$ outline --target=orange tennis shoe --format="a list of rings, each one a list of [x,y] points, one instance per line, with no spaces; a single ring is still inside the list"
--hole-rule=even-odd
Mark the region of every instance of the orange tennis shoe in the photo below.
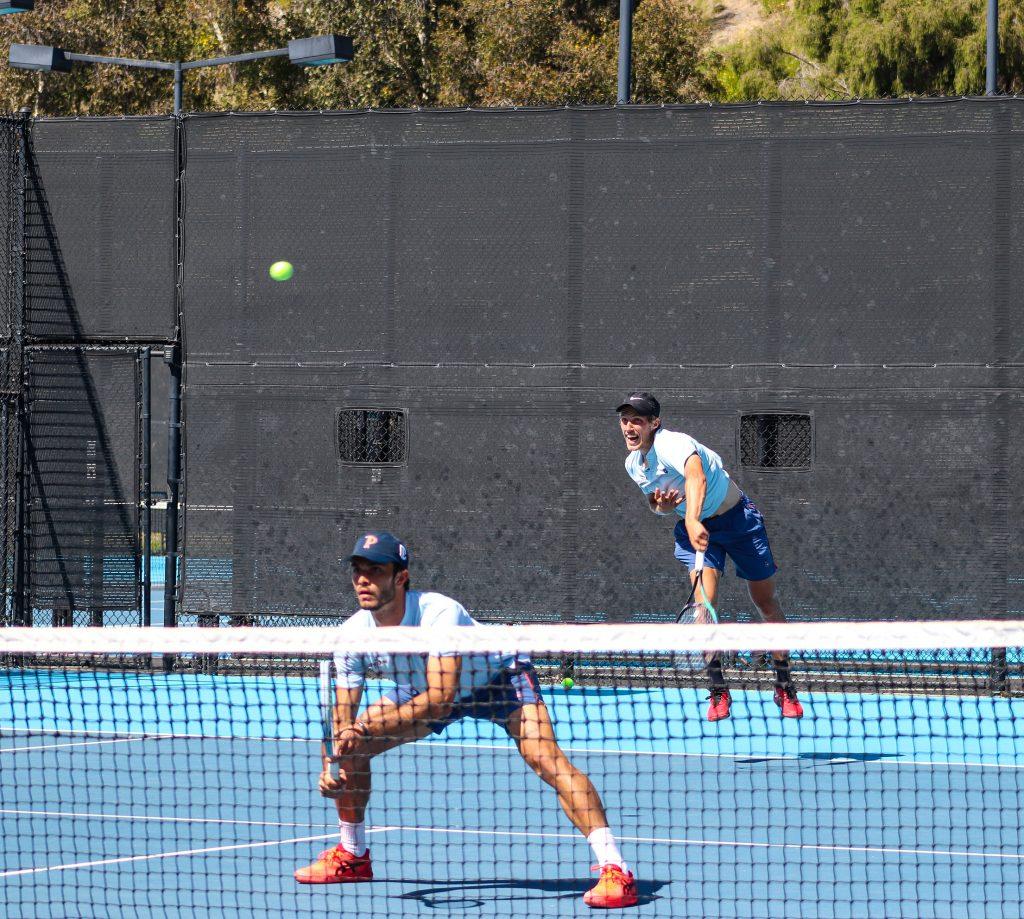
[[[638,891],[636,882],[631,872],[625,872],[617,865],[608,864],[603,866],[594,866],[591,870],[601,870],[597,884],[585,893],[583,899],[586,905],[593,908],[618,908],[638,905]]]
[[[294,872],[295,881],[304,884],[319,884],[348,883],[368,881],[373,879],[369,848],[362,857],[350,853],[340,844],[333,848],[326,850],[319,855],[317,861]]]

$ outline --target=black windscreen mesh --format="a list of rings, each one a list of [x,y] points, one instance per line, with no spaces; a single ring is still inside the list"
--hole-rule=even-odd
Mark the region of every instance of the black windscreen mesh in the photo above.
[[[28,382],[30,394],[28,451],[29,607],[35,620],[47,624],[51,613],[60,622],[62,612],[79,624],[137,624],[140,598],[139,501],[138,366],[136,352],[92,352],[69,350],[31,353],[28,363]]]
[[[27,305],[29,334],[36,340],[70,342],[97,339],[166,339],[172,337],[175,325],[175,122],[170,118],[39,120],[33,122],[29,147],[26,220]]]
[[[1016,99],[853,105],[580,109],[519,112],[439,112],[187,117],[186,121],[184,317],[187,427],[186,611],[328,613],[350,608],[340,563],[358,529],[383,526],[401,531],[419,559],[418,581],[460,593],[475,612],[496,618],[657,619],[673,614],[682,588],[668,521],[653,518],[622,469],[624,451],[612,410],[625,391],[645,387],[661,395],[666,421],[715,449],[765,513],[778,561],[783,605],[796,616],[836,618],[1024,614],[1024,573],[1010,542],[1009,503],[1021,487],[1021,347],[1015,293],[1020,287],[1024,109]],[[358,409],[408,412],[408,461],[394,467],[343,466],[333,442],[339,412]],[[811,461],[792,468],[740,466],[741,415],[809,415]],[[725,615],[743,619],[751,608],[741,582],[729,576],[722,591]],[[282,258],[296,265],[291,281],[274,282],[266,269]]]
[[[624,453],[612,408],[622,390],[608,383],[615,371],[588,372],[577,389],[566,393],[539,369],[518,388],[509,370],[394,369],[374,385],[358,385],[347,372],[282,370],[252,373],[244,389],[214,382],[230,378],[230,367],[196,371],[189,397],[189,439],[186,609],[223,612],[347,612],[350,608],[344,560],[357,531],[390,528],[410,541],[417,587],[454,591],[481,617],[509,622],[551,619],[659,621],[674,616],[683,601],[681,573],[672,555],[672,521],[654,517],[622,468]],[[740,417],[756,387],[753,373],[719,369],[704,373],[699,388],[680,388],[668,371],[652,372],[668,426],[701,433],[765,514],[780,573],[780,595],[787,613],[799,618],[961,618],[1024,609],[1021,581],[1002,574],[1017,556],[1006,547],[1007,492],[1023,487],[1021,442],[1015,437],[1008,481],[991,464],[999,452],[1000,411],[995,396],[970,393],[987,387],[979,374],[959,376],[960,393],[907,395],[926,375],[919,370],[891,371],[857,393],[836,392],[826,385],[832,371],[792,371],[789,378],[809,384],[798,401],[813,416],[814,464],[804,472],[740,468]],[[408,464],[380,467],[339,464],[331,437],[335,407],[350,402],[407,407],[410,419]],[[728,618],[748,618],[750,602],[730,563],[720,606]],[[1012,429],[1024,422],[1018,400],[1007,416]],[[776,397],[761,406],[769,410],[789,401]]]

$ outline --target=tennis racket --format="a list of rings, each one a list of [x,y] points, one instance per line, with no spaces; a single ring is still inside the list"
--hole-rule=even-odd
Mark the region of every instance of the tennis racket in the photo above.
[[[329,756],[333,756],[334,750],[333,715],[334,705],[334,688],[332,676],[333,662],[330,660],[320,662],[319,689],[321,716],[324,746]],[[329,769],[331,777],[336,780],[340,780],[340,764],[336,762],[330,762]]]
[[[696,624],[705,625],[718,623],[718,616],[714,607],[709,601],[702,583],[702,573],[705,566],[705,552],[697,552],[695,560],[695,575],[687,601],[677,616],[676,623],[681,624]],[[673,653],[673,664],[677,669],[694,670],[704,670],[712,653],[697,650]]]

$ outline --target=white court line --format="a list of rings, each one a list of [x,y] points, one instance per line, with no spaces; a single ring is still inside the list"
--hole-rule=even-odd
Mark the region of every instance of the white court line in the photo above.
[[[104,859],[25,869],[0,872],[0,878],[19,876],[102,866],[180,857],[187,857],[219,852],[264,848],[282,845],[288,845],[333,838],[338,834],[334,833],[265,842],[220,846],[143,855]]]
[[[50,732],[40,732],[31,728],[0,725],[0,730],[36,735],[43,733],[74,736],[79,735],[93,736],[114,735],[122,741],[157,740],[255,741],[272,744],[316,744],[316,738],[241,737],[237,735],[185,734],[154,734],[123,732],[119,730],[54,730]],[[792,753],[703,753],[680,750],[620,750],[609,747],[561,747],[567,753],[594,754],[612,756],[660,756],[703,759],[750,759],[799,762],[802,757]],[[966,761],[957,763],[946,759],[899,759],[882,752],[879,759],[872,759],[867,762],[890,766],[944,766],[948,768],[1004,769],[1024,769],[1024,763]],[[454,747],[472,750],[502,750],[508,752],[518,752],[512,744],[469,744],[456,741],[434,741],[422,740],[410,745],[418,748],[443,747]],[[0,753],[14,753],[51,748],[41,746],[0,749]],[[817,762],[853,763],[865,761],[854,757],[838,757]]]
[[[788,843],[772,843],[684,838],[620,836],[619,840],[637,843],[702,846],[706,847],[840,852],[905,856],[928,856],[957,858],[1024,861],[1024,855],[967,851],[963,850],[913,849],[894,847],[848,846]],[[0,878],[181,857],[187,857],[219,852],[266,848],[335,838],[336,832],[317,835],[265,842],[230,845],[88,861],[0,872]],[[579,839],[579,833],[535,833],[516,831],[399,826],[368,827],[367,833],[402,832],[474,836],[527,838],[532,839]]]
[[[317,824],[288,822],[254,821],[230,819],[115,814],[100,812],[76,811],[60,811],[6,808],[0,808],[0,814],[24,816],[78,818],[150,822],[228,825],[245,826],[307,828],[330,827],[334,824]]]
[[[697,758],[769,761],[799,761],[804,758],[797,754],[717,753],[677,751],[646,751],[610,748],[562,746],[563,751],[580,754],[618,755],[627,756]],[[879,759],[864,760],[854,757],[837,756],[833,759],[812,760],[821,763],[851,763],[864,762],[871,764],[901,766],[942,766],[952,768],[970,768],[1024,770],[1024,764],[989,763],[972,761],[960,762],[945,760],[940,761],[905,759],[897,759],[898,754],[878,754]],[[513,744],[481,744],[451,741],[421,740],[412,745],[417,748],[444,747],[495,750],[519,753]]]
[[[22,735],[91,736],[99,737],[112,736],[129,740],[182,739],[249,741],[302,744],[320,742],[315,738],[250,736],[227,734],[178,733],[95,729],[57,729],[26,728],[0,724],[0,737],[5,732]]]
[[[281,738],[258,736],[134,732],[94,730],[62,730],[44,731],[0,725],[0,732],[7,731],[31,735],[43,734],[100,736],[113,735],[122,740],[185,739],[242,741],[256,741],[265,743],[318,744],[317,738]],[[678,751],[649,751],[596,747],[562,746],[563,751],[581,754],[722,759],[741,760],[755,759],[759,761],[800,761],[802,757],[796,754],[718,753]],[[879,758],[866,761],[870,763],[888,766],[934,766],[938,767],[1024,770],[1024,764],[994,763],[975,761],[925,760],[898,758],[899,754],[880,754]],[[469,743],[453,741],[437,741],[424,739],[407,746],[422,748],[443,747],[516,751],[515,745]],[[852,763],[865,761],[854,757],[837,757],[830,760],[819,760],[819,762]],[[0,749],[0,753],[44,748],[45,747]]]
[[[19,747],[0,748],[0,753],[17,753],[75,747],[86,747],[125,743],[135,743],[145,738],[139,737],[125,737],[127,738],[99,739],[87,741],[78,741],[62,743],[43,744]]]
[[[130,856],[80,862],[26,869],[17,869],[0,873],[0,878],[19,876],[102,866],[180,857],[187,857],[218,852],[265,848],[284,845],[290,845],[336,838],[337,830],[330,833],[266,842],[241,844],[159,853],[137,856]],[[367,834],[390,831],[400,828],[392,826],[367,827]]]
[[[865,853],[869,854],[918,855],[1024,861],[1024,854],[1012,854],[981,852],[973,852],[965,850],[915,849],[895,847],[851,846],[790,843],[761,843],[757,842],[684,838],[617,836],[620,841],[669,845],[687,845],[728,848],[771,849]],[[380,831],[394,831],[439,834],[539,838],[579,839],[579,834],[563,833],[531,833],[519,831],[487,830],[397,826],[380,828]]]

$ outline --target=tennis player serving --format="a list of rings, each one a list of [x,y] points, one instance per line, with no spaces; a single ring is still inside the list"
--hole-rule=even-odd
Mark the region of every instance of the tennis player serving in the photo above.
[[[725,471],[719,455],[685,434],[662,429],[659,399],[647,392],[633,392],[617,407],[621,430],[628,452],[625,464],[627,472],[646,496],[651,510],[658,515],[676,515],[680,518],[675,525],[675,557],[688,568],[692,585],[696,576],[696,552],[704,552],[705,560],[700,586],[712,608],[716,605],[718,585],[727,556],[733,560],[738,577],[747,581],[750,596],[764,621],[778,623],[786,621],[775,595],[775,565],[762,514]],[[774,650],[771,655],[776,677],[774,700],[785,718],[800,718],[804,714],[791,680],[789,652]],[[729,717],[732,702],[723,672],[721,657],[713,654],[707,665],[710,687],[709,722]]]
[[[607,909],[638,904],[637,886],[608,825],[600,796],[588,777],[573,766],[559,746],[530,661],[496,654],[448,655],[338,653],[335,657],[337,672],[331,743],[325,743],[319,792],[335,800],[340,822],[341,844],[322,853],[314,863],[295,872],[295,880],[309,885],[365,881],[373,879],[364,820],[371,789],[371,761],[385,751],[442,731],[448,725],[465,718],[490,720],[502,725],[516,745],[525,763],[555,791],[564,812],[592,846],[600,872],[597,884],[582,897],[588,906]],[[361,609],[339,627],[354,638],[377,629],[402,625],[434,630],[477,625],[460,603],[438,593],[409,590],[409,554],[404,544],[387,532],[368,532],[359,537],[351,556],[352,583]],[[367,672],[371,669],[396,686],[358,713]]]

